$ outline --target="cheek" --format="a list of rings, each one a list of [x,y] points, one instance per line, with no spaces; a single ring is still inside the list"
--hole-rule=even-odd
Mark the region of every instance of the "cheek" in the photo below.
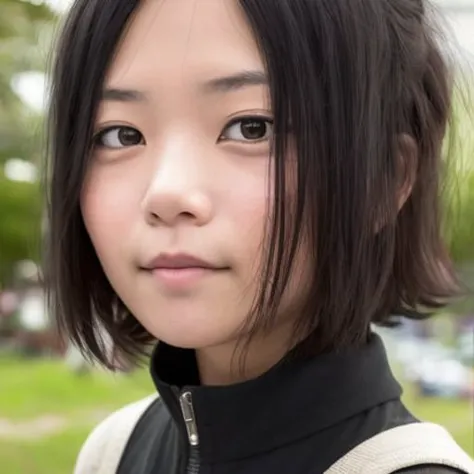
[[[259,168],[242,176],[240,180],[235,180],[236,175],[223,194],[226,198],[220,203],[225,204],[225,208],[220,209],[221,217],[232,231],[231,236],[240,250],[239,258],[245,265],[248,273],[252,276],[256,275],[261,263],[263,246],[265,235],[269,228],[269,212],[273,197],[268,181],[268,163],[261,163]]]
[[[98,169],[90,172],[86,178],[81,194],[81,211],[85,225],[97,253],[103,264],[107,264],[107,259],[117,252],[132,224],[136,211],[133,186],[123,186],[123,180],[110,173],[105,173]]]

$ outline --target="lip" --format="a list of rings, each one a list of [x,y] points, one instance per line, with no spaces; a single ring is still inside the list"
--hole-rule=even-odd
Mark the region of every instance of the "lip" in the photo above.
[[[202,269],[215,270],[222,269],[206,261],[191,255],[183,253],[176,254],[161,254],[148,262],[143,268],[150,271],[161,270],[197,269]]]
[[[206,261],[191,255],[180,253],[182,254],[163,254],[151,260],[143,269],[148,272],[163,290],[174,293],[181,293],[194,287],[200,282],[211,276],[218,274],[230,268],[226,267],[220,267],[212,264]]]

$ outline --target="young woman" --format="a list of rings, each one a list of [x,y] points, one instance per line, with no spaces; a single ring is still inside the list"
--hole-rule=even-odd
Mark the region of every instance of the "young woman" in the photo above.
[[[110,364],[100,333],[105,328],[117,349],[137,361],[159,340],[151,356],[151,374],[160,396],[149,405],[130,435],[116,472],[121,474],[182,473],[247,474],[322,473],[358,445],[389,429],[417,422],[400,401],[401,389],[390,372],[382,342],[371,330],[371,323],[389,324],[393,314],[416,318],[445,303],[458,286],[440,235],[439,197],[442,143],[450,113],[451,75],[427,18],[427,2],[417,0],[76,0],[65,22],[55,58],[51,109],[49,275],[52,287],[51,302],[61,325],[74,342],[102,363]],[[441,461],[410,467],[402,472],[461,473]],[[79,464],[84,465],[92,451],[90,439]],[[98,441],[104,425],[90,438]]]

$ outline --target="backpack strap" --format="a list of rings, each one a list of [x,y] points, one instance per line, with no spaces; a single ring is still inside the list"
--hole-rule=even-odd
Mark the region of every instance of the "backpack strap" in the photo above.
[[[449,433],[441,426],[430,423],[411,423],[407,425],[399,426],[381,433],[362,443],[348,453],[327,470],[325,474],[390,474],[402,469],[429,464],[445,466],[457,469],[467,474],[474,474],[474,462],[456,443]]]
[[[115,474],[129,439],[137,423],[145,412],[157,398],[156,394],[153,395],[128,405],[110,415],[95,428],[89,436],[83,446],[79,454],[73,474]]]

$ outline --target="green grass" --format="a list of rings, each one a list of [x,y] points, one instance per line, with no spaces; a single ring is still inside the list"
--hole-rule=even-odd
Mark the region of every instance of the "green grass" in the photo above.
[[[49,360],[36,360],[28,361],[22,360],[0,359],[0,378],[2,386],[0,393],[0,417],[7,417],[13,420],[29,419],[40,414],[52,413],[56,414],[79,415],[90,410],[110,410],[150,393],[154,390],[148,375],[145,371],[140,371],[128,377],[100,372],[96,372],[79,376],[72,373],[64,364]]]
[[[64,474],[71,473],[79,449],[88,434],[95,424],[108,413],[131,401],[137,400],[153,391],[153,386],[146,371],[138,371],[131,376],[111,375],[101,372],[96,372],[90,375],[78,376],[71,373],[64,364],[56,361],[30,361],[6,359],[0,359],[0,418],[23,422],[45,415],[61,415],[68,423],[66,428],[58,433],[30,440],[0,437],[1,474]],[[473,412],[469,402],[438,400],[419,400],[409,388],[405,394],[405,400],[408,407],[419,418],[439,423],[446,426],[465,450],[474,456]]]
[[[153,392],[154,388],[147,371],[139,371],[129,376],[111,374],[99,371],[83,375],[75,375],[61,362],[49,360],[26,360],[6,358],[0,358],[0,419],[4,418],[19,423],[46,415],[60,415],[67,423],[67,427],[58,433],[29,440],[14,438],[8,439],[0,437],[1,474],[66,474],[72,472],[77,453],[88,434],[98,421],[114,410],[128,403],[139,399]]]
[[[405,388],[404,401],[409,410],[418,418],[424,421],[431,421],[443,425],[449,431],[464,450],[474,457],[474,412],[472,402],[467,400],[463,401],[436,399],[417,398],[410,386]]]
[[[2,468],[2,472],[6,474],[72,474],[75,459],[80,448],[92,427],[83,426],[79,428],[74,427],[53,436],[49,436],[35,442],[29,441],[6,441],[0,440],[0,456]]]

